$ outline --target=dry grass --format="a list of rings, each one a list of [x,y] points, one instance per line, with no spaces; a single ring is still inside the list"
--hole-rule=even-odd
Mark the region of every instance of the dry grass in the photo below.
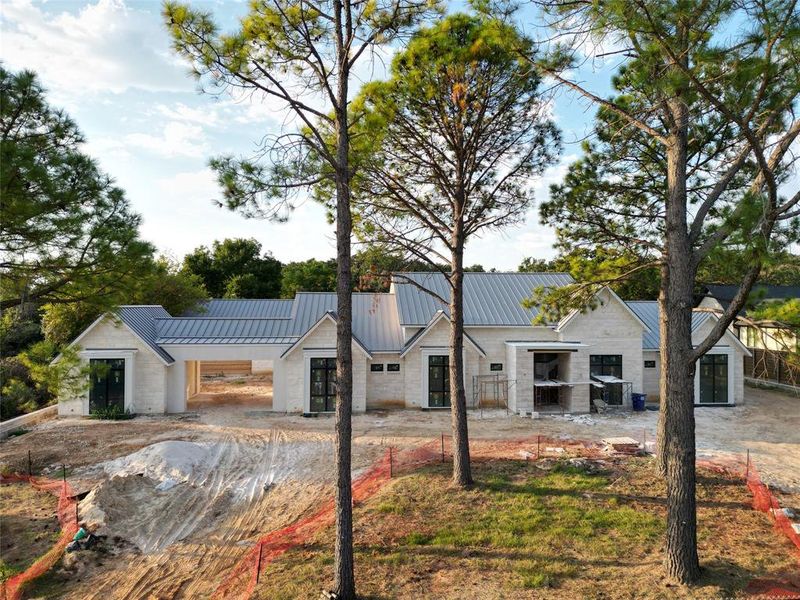
[[[465,492],[450,487],[448,466],[442,465],[397,478],[355,513],[357,582],[364,598],[682,598],[737,597],[752,578],[786,578],[797,572],[797,562],[790,543],[775,533],[767,516],[749,509],[750,495],[741,483],[707,471],[699,473],[699,542],[704,574],[699,586],[689,589],[670,586],[665,582],[660,566],[665,515],[663,482],[656,476],[652,459],[621,459],[605,463],[599,474],[561,462],[544,471],[532,463],[499,460],[474,464],[475,488]],[[263,573],[256,597],[267,599],[317,597],[322,588],[330,587],[333,531],[327,528],[303,546],[286,552]]]
[[[4,581],[16,573],[24,570],[38,558],[49,550],[58,538],[60,529],[56,514],[58,501],[55,496],[45,491],[38,491],[26,483],[7,483],[0,486],[0,581]]]

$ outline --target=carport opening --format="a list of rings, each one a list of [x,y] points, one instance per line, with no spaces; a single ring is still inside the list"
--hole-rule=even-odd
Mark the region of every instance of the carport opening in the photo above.
[[[226,361],[187,361],[187,385],[190,409],[197,409],[206,406],[239,405],[256,407],[262,409],[271,409],[273,398],[273,360],[230,360]]]

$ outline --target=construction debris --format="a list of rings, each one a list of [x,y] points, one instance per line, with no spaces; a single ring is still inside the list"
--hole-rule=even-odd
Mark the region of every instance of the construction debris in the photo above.
[[[604,444],[607,451],[612,451],[627,454],[634,454],[638,452],[641,444],[635,439],[628,437],[612,437],[602,439],[602,443]]]

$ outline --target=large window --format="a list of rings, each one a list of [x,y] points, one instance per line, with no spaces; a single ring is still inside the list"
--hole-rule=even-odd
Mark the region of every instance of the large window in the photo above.
[[[332,357],[330,358],[311,358],[310,381],[310,412],[331,412],[335,410],[335,404],[337,391],[336,382],[336,359]]]
[[[125,364],[125,359],[90,359],[91,376],[90,397],[90,412],[116,407],[121,411],[124,410]]]
[[[591,375],[613,376],[622,379],[622,355],[590,355],[590,371]]]
[[[708,404],[728,403],[728,356],[725,354],[707,354],[700,358],[699,381],[699,403]]]
[[[446,407],[450,406],[449,358],[447,355],[430,355],[428,358],[428,406],[432,408]]]
[[[621,379],[623,375],[622,368],[622,355],[590,355],[590,374],[593,376],[597,375],[602,376],[612,376]],[[610,405],[623,405],[623,384],[619,383],[606,383],[602,390],[591,386],[591,392],[592,398],[597,398],[601,399]]]

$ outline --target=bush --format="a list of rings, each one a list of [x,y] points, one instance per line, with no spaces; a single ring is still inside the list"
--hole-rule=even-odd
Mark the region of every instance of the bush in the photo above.
[[[54,397],[45,389],[38,388],[31,376],[30,369],[17,357],[11,357],[0,360],[0,419],[7,420],[36,410],[52,403]]]
[[[113,405],[105,408],[94,409],[90,414],[91,419],[92,418],[103,420],[125,420],[132,419],[136,416],[128,410],[124,410],[117,406]]]

